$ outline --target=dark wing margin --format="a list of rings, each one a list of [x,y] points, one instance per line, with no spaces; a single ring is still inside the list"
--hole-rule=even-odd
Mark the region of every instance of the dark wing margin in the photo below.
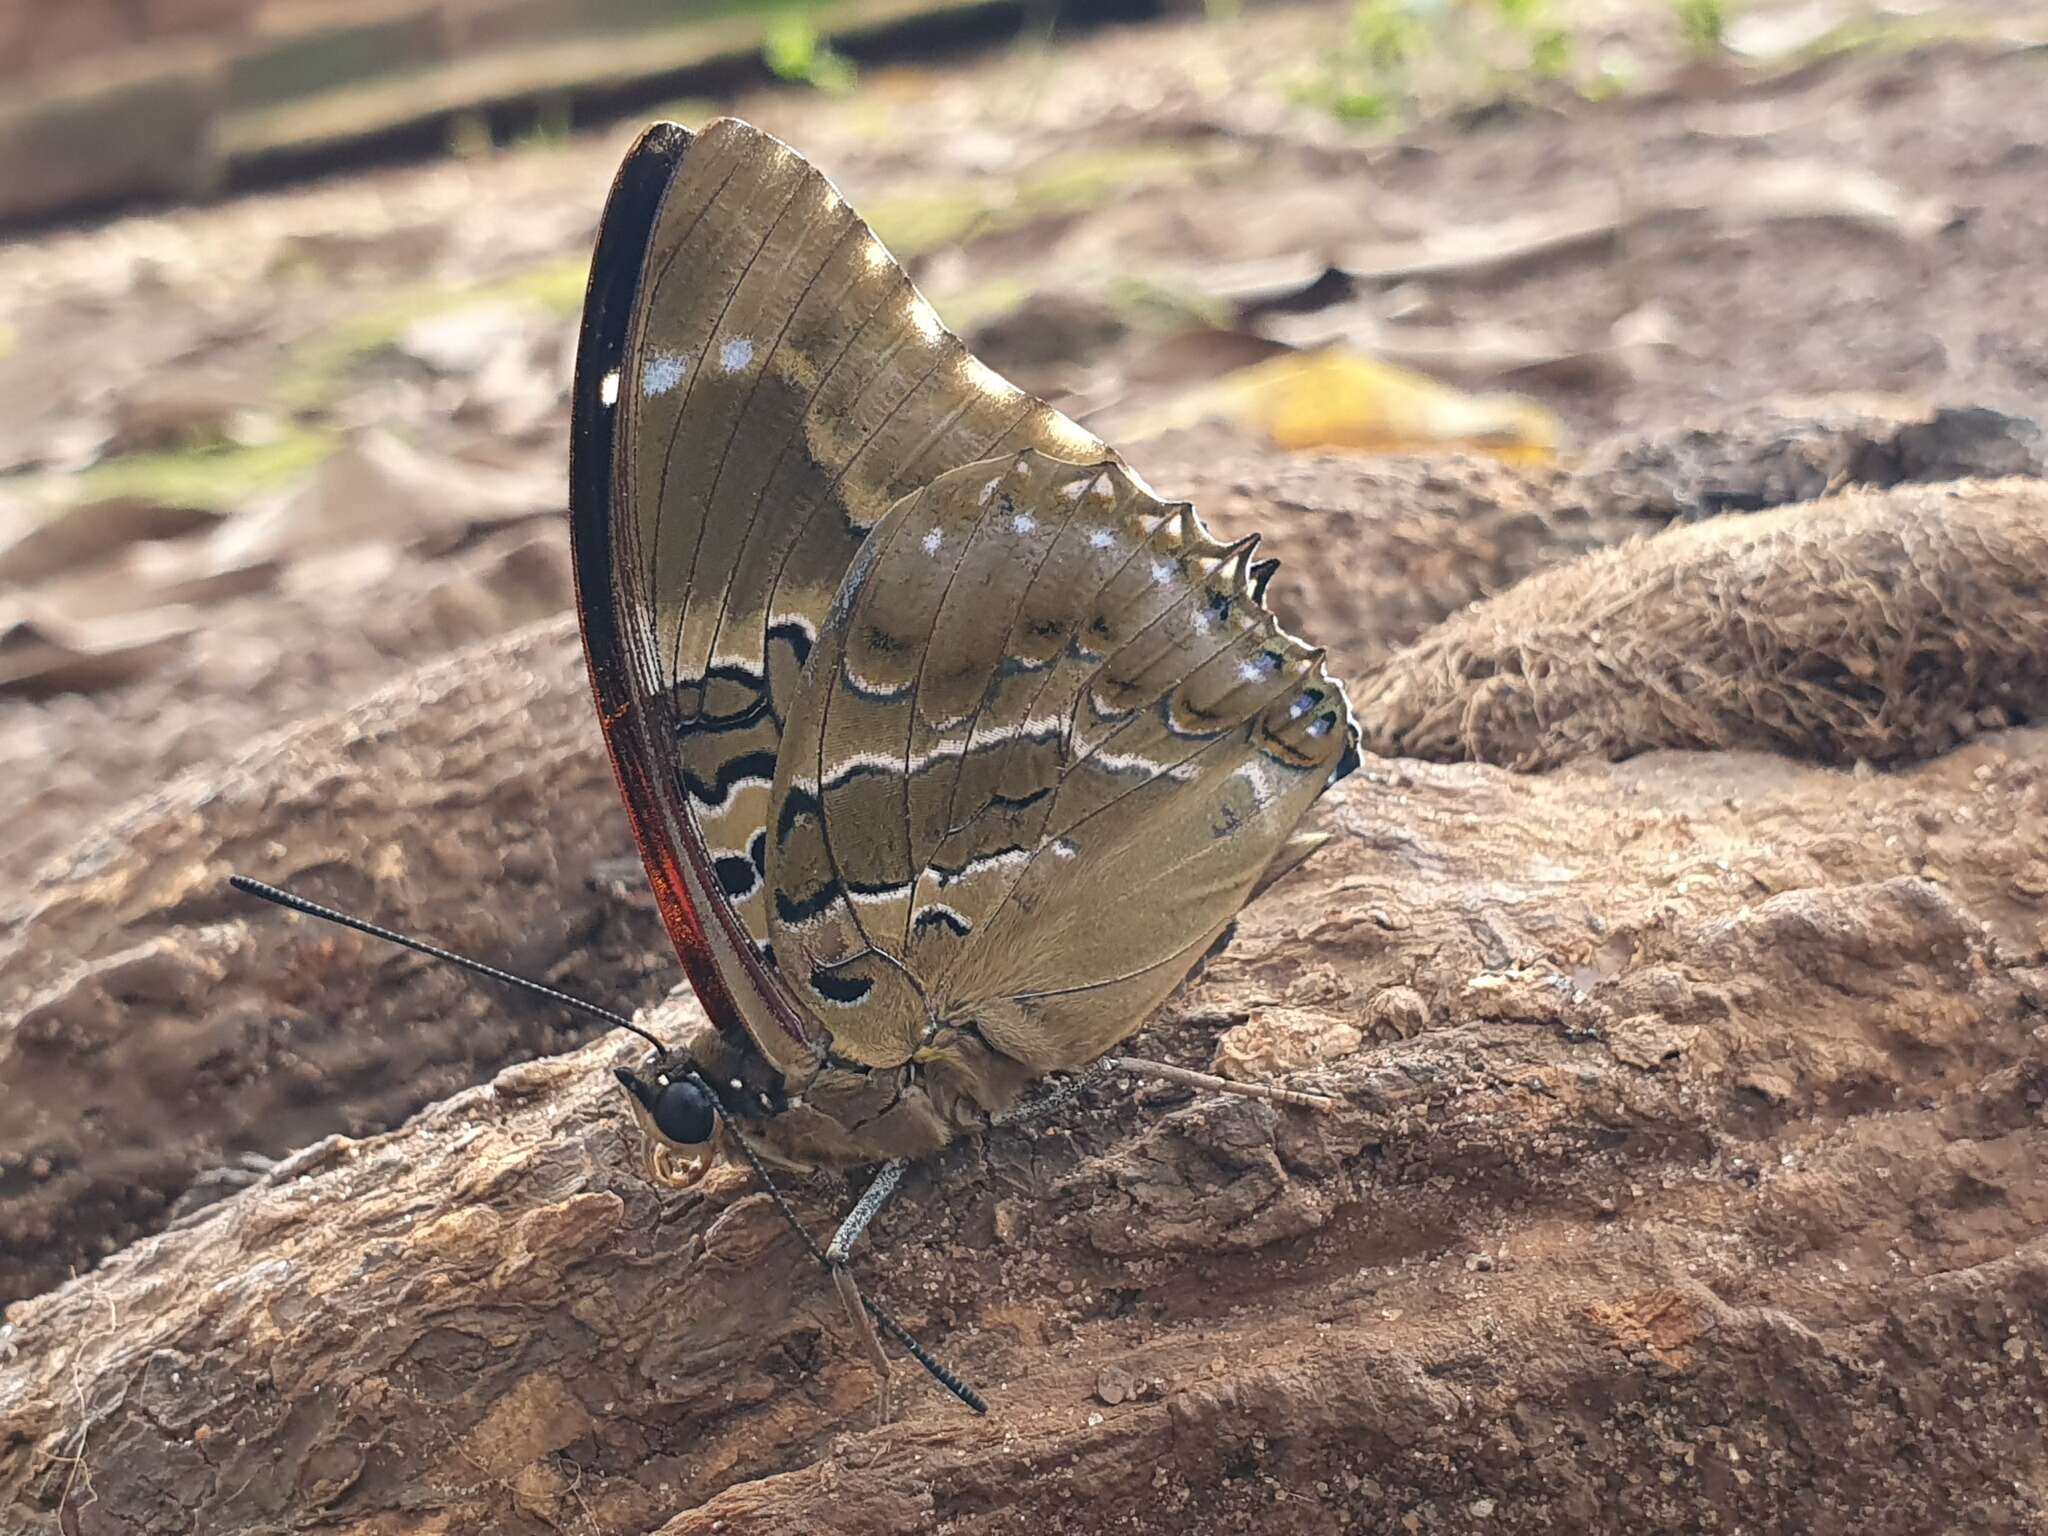
[[[660,912],[685,972],[715,1027],[739,1041],[751,1038],[744,1011],[726,977],[735,972],[806,1055],[816,1050],[801,1022],[779,997],[749,945],[721,931],[717,872],[681,801],[673,772],[674,730],[659,661],[650,651],[654,629],[636,585],[620,580],[616,459],[620,373],[641,289],[649,242],[666,194],[693,140],[678,124],[661,123],[648,130],[629,153],[608,195],[586,293],[573,386],[570,458],[570,525],[577,608],[594,700],[621,795]],[[708,912],[715,927],[708,933],[702,915]]]

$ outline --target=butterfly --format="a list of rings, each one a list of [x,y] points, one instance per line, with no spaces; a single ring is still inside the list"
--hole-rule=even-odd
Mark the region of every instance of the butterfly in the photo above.
[[[1299,827],[1318,797],[1358,763],[1357,727],[1322,652],[1284,632],[1262,601],[1276,562],[1255,559],[1256,537],[1219,543],[1186,503],[1164,503],[1108,445],[976,360],[826,178],[786,144],[734,118],[694,132],[659,123],[629,151],[606,202],[586,297],[573,388],[570,525],[581,628],[598,716],[654,897],[705,1019],[640,1071],[620,1071],[657,1177],[689,1183],[727,1125],[761,1162],[791,1170],[903,1163],[1013,1113],[1035,1081],[1086,1069],[1127,1039],[1217,944],[1245,902],[1326,840]]]

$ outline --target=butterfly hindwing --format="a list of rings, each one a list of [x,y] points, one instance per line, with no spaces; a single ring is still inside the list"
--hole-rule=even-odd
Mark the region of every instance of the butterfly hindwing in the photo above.
[[[1085,1064],[1124,1036],[1186,975],[1285,848],[1300,818],[1337,771],[1351,732],[1348,711],[1319,654],[1284,634],[1253,594],[1249,547],[1213,541],[1187,507],[1162,504],[1118,463],[1075,464],[1028,450],[955,470],[898,503],[875,530],[830,609],[778,757],[766,862],[772,943],[791,990],[831,1033],[835,1052],[879,1067],[911,1059],[943,1029],[971,1026],[999,1050],[1042,1071]]]

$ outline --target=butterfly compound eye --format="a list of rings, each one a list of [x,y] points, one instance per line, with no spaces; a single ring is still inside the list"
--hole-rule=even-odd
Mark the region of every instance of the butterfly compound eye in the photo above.
[[[696,1145],[709,1141],[715,1125],[715,1114],[709,1094],[694,1080],[670,1081],[661,1088],[651,1113],[657,1127],[670,1141],[683,1145]]]
[[[679,1145],[698,1145],[709,1141],[715,1127],[715,1110],[708,1091],[694,1078],[658,1079],[650,1081],[624,1069],[615,1069],[616,1078],[646,1110],[655,1127],[664,1138]]]

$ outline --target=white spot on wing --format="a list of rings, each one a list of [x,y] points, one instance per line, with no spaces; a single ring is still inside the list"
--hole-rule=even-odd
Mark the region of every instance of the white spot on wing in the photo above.
[[[1099,549],[1111,547],[1115,542],[1115,536],[1110,530],[1102,529],[1092,534],[1089,541],[1092,546]]]
[[[620,383],[620,374],[616,368],[606,373],[601,382],[600,395],[602,403],[607,406],[615,405],[618,399]]]
[[[986,507],[994,496],[1001,485],[1001,476],[993,478],[984,485],[977,498],[978,505]]]
[[[747,337],[734,337],[726,341],[722,346],[719,360],[721,369],[728,373],[734,373],[746,367],[754,358],[754,343]]]
[[[643,365],[641,381],[643,395],[651,398],[660,397],[670,392],[686,376],[689,359],[679,354],[663,352],[652,355]]]
[[[1174,568],[1171,562],[1160,557],[1152,562],[1151,573],[1155,582],[1163,583],[1171,579],[1174,573]]]
[[[927,555],[936,555],[942,543],[940,531],[935,528],[926,533],[922,541],[922,548]]]
[[[1035,518],[1025,512],[1020,512],[1013,518],[1013,528],[1016,533],[1028,535],[1033,532],[1037,526]]]
[[[1233,776],[1246,784],[1250,790],[1254,807],[1261,810],[1271,802],[1281,787],[1276,781],[1267,762],[1255,758],[1238,769]]]
[[[1244,662],[1239,667],[1240,676],[1247,681],[1256,681],[1276,671],[1280,664],[1280,658],[1270,652],[1262,652]]]

